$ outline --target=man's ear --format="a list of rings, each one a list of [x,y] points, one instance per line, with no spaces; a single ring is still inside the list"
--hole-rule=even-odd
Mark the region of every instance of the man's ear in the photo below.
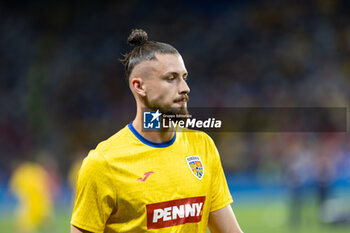
[[[132,79],[131,77],[130,83],[131,87],[134,91],[136,93],[143,97],[147,96],[146,95],[145,87],[143,79],[139,77],[133,77]]]

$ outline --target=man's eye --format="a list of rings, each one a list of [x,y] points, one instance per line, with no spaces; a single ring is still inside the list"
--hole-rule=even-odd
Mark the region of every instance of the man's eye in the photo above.
[[[169,80],[174,80],[176,78],[174,76],[170,76],[166,79]]]

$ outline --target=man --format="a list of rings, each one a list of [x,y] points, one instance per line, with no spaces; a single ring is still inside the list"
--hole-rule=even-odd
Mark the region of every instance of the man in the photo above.
[[[208,225],[211,232],[228,232],[237,233],[242,232],[237,222],[230,206],[232,202],[220,161],[219,155],[211,138],[202,132],[185,129],[164,128],[157,131],[144,131],[143,126],[143,111],[175,112],[168,109],[176,109],[176,113],[187,113],[188,94],[190,90],[186,82],[187,72],[182,58],[176,49],[167,44],[147,40],[147,34],[142,30],[133,30],[128,39],[129,44],[136,46],[133,50],[122,59],[130,88],[135,98],[137,106],[137,113],[135,119],[127,126],[92,150],[84,161],[78,176],[76,199],[71,222],[71,233],[86,232],[205,232]]]

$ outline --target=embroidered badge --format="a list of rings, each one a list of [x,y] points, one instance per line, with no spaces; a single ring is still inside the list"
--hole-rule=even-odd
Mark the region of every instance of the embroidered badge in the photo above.
[[[200,181],[203,177],[204,173],[204,169],[203,164],[199,156],[193,155],[185,158],[189,167],[194,176],[198,178]]]

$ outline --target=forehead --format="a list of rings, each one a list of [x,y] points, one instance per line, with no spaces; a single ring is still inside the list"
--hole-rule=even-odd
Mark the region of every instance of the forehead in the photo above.
[[[187,71],[185,67],[184,62],[180,54],[155,54],[156,59],[153,63],[153,68],[155,68],[158,72],[163,73],[171,72],[182,73],[187,73]]]

